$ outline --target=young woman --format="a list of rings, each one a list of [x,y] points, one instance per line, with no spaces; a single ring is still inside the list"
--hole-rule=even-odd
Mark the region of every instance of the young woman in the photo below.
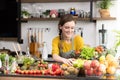
[[[67,15],[62,16],[59,22],[58,27],[59,31],[59,35],[52,40],[52,54],[53,58],[55,61],[64,63],[70,65],[72,65],[73,60],[75,60],[74,55],[73,57],[74,51],[78,51],[81,50],[81,49],[84,45],[84,41],[82,37],[79,35],[75,35],[74,33],[75,29],[76,21],[73,17],[73,16],[69,14],[65,14]]]

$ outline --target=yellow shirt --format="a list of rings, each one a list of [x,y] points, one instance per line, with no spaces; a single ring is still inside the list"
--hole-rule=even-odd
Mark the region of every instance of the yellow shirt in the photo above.
[[[52,40],[52,54],[58,54],[59,55],[60,49],[59,49],[60,44],[62,44],[62,50],[63,52],[67,52],[69,51],[72,50],[72,43],[67,43],[65,41],[62,41],[60,42],[59,36],[56,37]],[[73,38],[73,50],[80,50],[84,46],[84,41],[83,40],[83,38],[80,35],[77,35]],[[59,43],[61,43],[59,44]]]

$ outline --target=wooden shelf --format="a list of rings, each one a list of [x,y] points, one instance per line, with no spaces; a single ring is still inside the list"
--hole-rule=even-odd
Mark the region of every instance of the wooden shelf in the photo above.
[[[89,2],[91,0],[21,0],[22,3],[36,3],[34,2],[40,3],[44,3],[57,2]],[[96,1],[97,0],[95,0],[95,1]]]
[[[95,20],[116,20],[116,17],[109,17],[103,18],[99,17],[96,17],[92,19]]]
[[[56,2],[54,3],[59,2],[90,2],[91,3],[92,2],[99,1],[101,0],[21,0],[21,3],[52,3]],[[89,18],[76,18],[78,22],[79,21],[91,21],[96,22],[96,20],[116,20],[116,18],[115,17],[103,18],[98,17],[92,18],[93,17]],[[21,19],[22,22],[26,21],[24,22],[29,21],[57,21],[60,19],[58,18],[29,18],[25,19]],[[92,10],[92,3],[91,5],[90,8],[91,6],[91,12]],[[115,0],[113,0],[113,1],[114,1]],[[92,13],[91,14],[92,16]]]
[[[59,18],[23,18],[20,20],[25,21],[37,21],[35,20],[40,21],[52,21],[59,20]]]
[[[20,20],[25,21],[37,21],[35,20],[40,21],[58,21],[60,19],[58,18],[23,18]],[[75,18],[79,21],[90,21],[90,18]]]
[[[44,3],[57,2],[90,2],[91,0],[21,0],[22,3]],[[102,1],[100,0],[92,0],[94,1]],[[111,0],[113,1],[115,0]]]
[[[25,22],[28,21],[58,21],[60,19],[58,18],[23,18],[20,20],[24,22],[25,20]],[[114,17],[104,18],[96,17],[92,19],[94,22],[98,20],[116,20],[116,18]],[[76,18],[77,21],[90,21],[90,18]]]

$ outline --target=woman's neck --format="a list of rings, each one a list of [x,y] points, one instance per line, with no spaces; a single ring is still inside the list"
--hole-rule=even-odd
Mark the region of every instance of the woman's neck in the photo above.
[[[61,39],[68,43],[71,43],[71,39],[73,38],[62,37],[64,38]]]
[[[67,37],[62,35],[61,37],[62,39],[63,40],[68,43],[71,43],[72,39],[72,37],[70,38]],[[74,36],[74,35],[73,34],[73,36]]]

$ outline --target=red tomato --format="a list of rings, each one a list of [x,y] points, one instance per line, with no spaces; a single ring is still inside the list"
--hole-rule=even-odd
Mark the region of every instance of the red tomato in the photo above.
[[[56,73],[52,71],[51,70],[50,75],[54,76],[55,74]]]
[[[55,74],[56,75],[61,75],[62,70],[59,68],[60,69],[56,69]]]
[[[40,74],[40,70],[36,70],[36,74]]]
[[[26,70],[25,69],[24,74],[28,74],[28,70]]]
[[[20,73],[21,71],[22,70],[18,69],[14,72],[16,73]]]
[[[19,72],[22,74],[24,74],[24,71],[22,70]]]
[[[75,54],[79,54],[80,52],[81,51],[77,50],[76,49]]]
[[[34,73],[33,70],[30,70],[29,73],[32,74]]]
[[[33,70],[33,74],[36,74],[37,73],[36,70]]]
[[[54,64],[52,64],[52,70],[53,72],[60,68],[60,65],[56,63]]]

